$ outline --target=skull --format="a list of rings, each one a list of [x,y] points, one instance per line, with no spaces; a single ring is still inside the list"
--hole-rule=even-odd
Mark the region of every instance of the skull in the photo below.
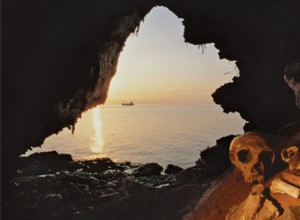
[[[297,146],[291,146],[284,148],[281,152],[281,156],[282,160],[289,164],[289,169],[292,171],[300,170],[300,154],[299,150]]]
[[[230,159],[232,163],[235,167],[241,171],[244,177],[244,181],[248,183],[258,182],[263,184],[265,176],[265,171],[268,172],[270,171],[270,168],[274,161],[275,155],[273,151],[264,139],[256,134],[252,132],[248,132],[233,139],[230,145]]]
[[[296,99],[295,104],[296,102],[296,106],[300,109],[300,59],[299,61],[293,62],[287,65],[285,69],[284,75],[284,79],[288,85],[294,92]]]

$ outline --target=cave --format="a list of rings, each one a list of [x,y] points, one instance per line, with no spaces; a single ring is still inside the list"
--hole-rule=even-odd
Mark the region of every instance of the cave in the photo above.
[[[139,32],[129,36],[119,57],[116,74],[111,81],[106,102],[102,105],[84,112],[77,122],[73,133],[70,129],[65,128],[57,134],[52,135],[45,139],[43,145],[26,152],[27,156],[36,152],[58,151],[58,153],[71,154],[74,160],[89,159],[100,157],[108,157],[115,161],[125,161],[145,163],[156,162],[165,168],[169,163],[184,167],[193,166],[199,155],[199,151],[214,145],[216,139],[231,134],[241,134],[244,122],[238,114],[224,114],[221,107],[213,103],[211,95],[216,88],[231,80],[233,76],[237,76],[235,63],[224,59],[220,60],[218,56],[218,51],[213,44],[209,44],[202,48],[198,46],[185,43],[183,37],[184,28],[182,23],[174,14],[164,7],[154,7],[146,16],[140,25]],[[134,108],[125,108],[120,104],[129,100],[134,101]],[[147,117],[141,117],[142,112]]]
[[[220,105],[225,113],[237,112],[248,122],[244,127],[244,131],[258,131],[281,136],[290,136],[299,131],[299,120],[300,112],[296,105],[293,91],[288,87],[283,78],[284,69],[289,62],[300,59],[299,1],[294,0],[287,2],[279,0],[253,1],[189,0],[184,2],[179,0],[149,1],[134,0],[118,1],[91,1],[87,2],[66,0],[57,2],[48,0],[42,2],[34,0],[26,1],[3,1],[2,22],[2,113],[2,173],[4,200],[9,181],[12,177],[18,157],[32,147],[42,145],[45,138],[67,127],[74,129],[76,122],[83,112],[105,102],[110,82],[116,71],[119,56],[129,35],[137,31],[142,20],[154,6],[164,6],[174,13],[177,17],[183,19],[185,41],[192,44],[199,45],[214,43],[219,52],[219,57],[235,61],[240,73],[233,81],[218,88],[212,95],[216,104]]]

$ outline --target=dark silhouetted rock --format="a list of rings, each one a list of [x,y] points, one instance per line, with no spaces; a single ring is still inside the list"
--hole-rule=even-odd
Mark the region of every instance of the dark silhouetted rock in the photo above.
[[[190,167],[177,174],[176,177],[177,182],[182,183],[199,183],[204,180],[203,170],[200,168],[196,166],[192,167]]]
[[[84,165],[85,166],[85,170],[89,172],[99,172],[104,171],[110,169],[114,169],[118,168],[123,169],[119,166],[117,166],[115,162],[114,162],[109,158],[96,158],[98,159],[82,161],[80,163]],[[80,166],[82,166],[81,164]]]
[[[175,220],[184,219],[185,216],[197,202],[207,187],[208,186],[200,186],[191,184],[189,185],[179,185],[169,188],[160,189],[143,193],[131,195],[119,200],[116,200],[103,206],[99,205],[89,212],[85,212],[82,216],[75,217],[74,220],[90,220],[97,219],[118,220],[122,219],[139,220]]]
[[[53,174],[62,170],[72,170],[76,169],[74,162],[72,159],[71,155],[67,154],[60,154],[55,151],[50,151],[52,152],[45,152],[35,153],[26,157],[20,157],[18,161],[16,163],[18,168],[17,173],[17,174],[22,175],[36,175]]]
[[[26,220],[45,219],[49,220],[68,219],[73,219],[74,215],[79,215],[87,213],[95,207],[103,207],[110,203],[114,203],[132,196],[137,195],[142,198],[144,194],[165,188],[174,186],[176,181],[174,175],[159,175],[163,168],[156,163],[148,164],[114,163],[111,159],[107,158],[86,161],[66,162],[67,165],[56,167],[57,172],[39,174],[45,171],[45,164],[52,164],[60,160],[52,159],[59,156],[57,153],[51,152],[38,155],[38,160],[27,157],[17,158],[21,161],[22,166],[18,167],[18,171],[10,183],[9,198],[7,202],[8,219],[22,219]],[[132,172],[139,170],[141,176],[135,177]],[[91,169],[89,165],[99,166]],[[47,158],[45,162],[41,157]],[[52,155],[49,157],[44,155]]]
[[[232,140],[235,136],[233,135],[228,135],[230,136],[223,137],[217,140],[216,142],[217,142],[216,146],[210,147],[200,152],[200,156],[203,161],[212,169],[214,169],[218,172],[222,172],[232,165],[231,164],[229,157],[229,147]]]
[[[72,156],[69,154],[59,154],[58,152],[54,151],[51,151],[47,152],[41,152],[32,154],[28,156],[28,158],[33,159],[39,161],[54,160],[69,161],[67,162],[73,161]]]
[[[163,167],[156,163],[148,163],[146,164],[134,171],[133,175],[137,177],[142,176],[143,176],[160,175],[163,170]]]
[[[184,169],[180,167],[175,165],[170,164],[168,165],[167,166],[165,172],[167,174],[174,174],[178,173]]]

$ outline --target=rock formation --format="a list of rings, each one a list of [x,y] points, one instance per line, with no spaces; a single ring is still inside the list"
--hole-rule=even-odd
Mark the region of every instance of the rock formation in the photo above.
[[[74,128],[78,117],[89,108],[105,102],[110,81],[116,71],[119,55],[128,36],[136,31],[145,15],[155,6],[160,5],[168,8],[182,19],[185,28],[184,37],[186,42],[198,45],[213,43],[220,50],[219,57],[231,60],[236,60],[240,73],[233,81],[217,89],[213,96],[215,102],[223,107],[224,112],[239,112],[244,119],[248,121],[245,130],[258,129],[262,131],[277,133],[285,128],[293,129],[299,120],[300,114],[294,103],[295,98],[292,90],[289,89],[283,78],[284,68],[290,61],[300,59],[300,2],[296,0],[285,1],[281,0],[249,1],[215,0],[121,0],[98,0],[84,1],[76,0],[46,1],[30,0],[26,1],[16,0],[3,1],[2,30],[3,69],[2,80],[2,163],[5,175],[9,174],[8,170],[14,166],[14,159],[33,146],[40,146],[46,137],[59,131],[65,127]]]

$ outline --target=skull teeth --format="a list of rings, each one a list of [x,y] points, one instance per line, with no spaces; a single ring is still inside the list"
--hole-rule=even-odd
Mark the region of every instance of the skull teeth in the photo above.
[[[259,174],[259,171],[253,167],[251,169],[251,174],[255,175]]]
[[[264,182],[264,177],[262,176],[257,179],[258,183],[263,184]]]

